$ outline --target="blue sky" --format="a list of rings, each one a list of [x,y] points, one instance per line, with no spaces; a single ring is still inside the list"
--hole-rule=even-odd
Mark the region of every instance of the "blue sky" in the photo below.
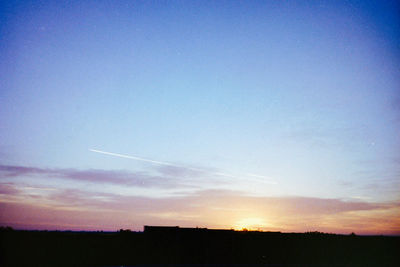
[[[132,1],[55,1],[9,1],[1,5],[0,48],[0,162],[5,173],[8,166],[42,169],[33,173],[23,172],[15,176],[4,174],[0,180],[3,186],[33,186],[67,190],[84,188],[93,192],[152,197],[179,195],[192,196],[200,190],[234,190],[252,196],[277,197],[296,196],[385,203],[399,200],[400,145],[399,42],[399,5],[394,1],[286,1]],[[168,181],[179,176],[180,183],[174,187],[147,188],[87,179],[52,179],[55,174],[71,177],[67,169],[80,171],[101,170],[113,180],[113,171],[156,176]],[[175,164],[169,171],[160,165],[96,153],[88,150],[95,149]],[[219,172],[230,174],[234,177],[214,175]],[[206,171],[191,173],[189,168]],[[19,201],[25,203],[31,201],[22,197]]]

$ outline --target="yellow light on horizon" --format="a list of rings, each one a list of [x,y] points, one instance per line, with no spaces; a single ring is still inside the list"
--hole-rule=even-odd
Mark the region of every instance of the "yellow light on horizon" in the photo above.
[[[245,218],[240,220],[235,223],[234,228],[236,230],[240,230],[244,229],[251,230],[261,230],[267,226],[268,225],[265,221],[264,219],[256,217],[251,217],[249,218]]]

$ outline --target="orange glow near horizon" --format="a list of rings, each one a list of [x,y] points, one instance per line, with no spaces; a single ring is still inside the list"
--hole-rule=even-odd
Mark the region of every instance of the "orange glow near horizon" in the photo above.
[[[141,231],[144,225],[156,225],[190,227],[220,228],[240,230],[244,229],[251,230],[291,232],[298,232],[317,231],[330,233],[347,234],[354,232],[358,234],[369,234],[400,235],[400,208],[395,202],[389,206],[382,205],[370,206],[358,203],[345,203],[338,201],[334,202],[334,209],[330,210],[304,205],[300,210],[299,203],[303,202],[308,203],[309,200],[300,198],[293,201],[289,198],[268,199],[270,198],[256,199],[251,197],[235,196],[230,195],[226,197],[211,194],[205,196],[191,197],[184,199],[144,199],[139,198],[106,200],[93,198],[84,198],[81,202],[72,204],[63,199],[56,200],[48,198],[38,199],[16,194],[3,198],[0,207],[0,222],[2,226],[10,226],[17,229],[62,230],[96,230],[115,231],[122,228]],[[313,199],[314,202],[319,201],[322,207],[332,204],[323,199]],[[271,200],[274,204],[280,202],[279,209],[270,205]],[[231,203],[243,203],[236,209]]]
[[[236,230],[240,230],[244,229],[251,230],[256,230],[267,229],[267,225],[268,226],[264,219],[256,217],[249,217],[240,220],[235,223],[234,228]]]

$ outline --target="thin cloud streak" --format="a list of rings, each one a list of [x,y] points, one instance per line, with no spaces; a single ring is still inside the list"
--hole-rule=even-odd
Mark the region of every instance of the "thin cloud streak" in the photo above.
[[[157,175],[151,175],[139,172],[132,172],[120,170],[113,170],[91,169],[87,170],[67,169],[51,169],[28,167],[18,166],[0,165],[0,179],[4,178],[27,177],[48,177],[96,183],[101,183],[112,184],[135,187],[150,188],[159,188],[163,189],[180,187],[183,188],[192,187],[192,185],[188,185],[183,179],[175,178],[176,177],[165,179],[164,177]]]
[[[227,173],[221,172],[214,172],[198,168],[184,166],[167,162],[153,160],[140,157],[127,155],[99,150],[95,149],[89,149],[89,151],[102,154],[118,157],[130,159],[161,165],[174,167],[203,173],[211,175],[221,176],[231,178],[238,179],[242,179],[244,178],[254,180],[265,183],[272,184],[277,184],[277,182],[269,180],[253,179],[254,178],[265,178],[270,179],[269,177],[253,174],[249,174],[235,175]]]

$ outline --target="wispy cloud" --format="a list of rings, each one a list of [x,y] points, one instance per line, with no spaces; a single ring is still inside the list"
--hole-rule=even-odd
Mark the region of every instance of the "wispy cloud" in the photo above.
[[[20,192],[14,185],[10,184],[0,184],[0,194],[5,195],[15,195],[19,193]]]
[[[132,172],[120,170],[113,170],[91,169],[87,170],[67,169],[55,169],[39,168],[19,166],[0,165],[0,178],[9,178],[22,176],[37,177],[35,176],[56,178],[97,183],[104,183],[128,186],[143,187],[149,187],[168,188],[180,186],[181,187],[194,186],[185,183],[182,179],[171,177],[166,178],[161,176],[153,175],[141,172]]]
[[[51,170],[38,168],[32,167],[19,166],[7,165],[0,165],[0,178],[9,177],[15,177],[24,175],[28,174],[32,175],[33,174],[38,174],[47,173],[51,172]]]
[[[58,222],[58,229],[72,229],[63,225],[72,225],[78,229],[94,229],[113,230],[123,228],[142,229],[143,224],[219,227],[238,227],[238,222],[242,222],[249,218],[258,218],[265,223],[258,226],[264,230],[299,231],[317,230],[322,231],[335,232],[378,233],[400,233],[400,229],[395,226],[399,222],[399,202],[383,202],[347,201],[339,199],[328,199],[309,197],[256,197],[247,195],[243,192],[224,190],[201,190],[191,195],[171,197],[156,198],[91,192],[73,189],[51,191],[38,200],[25,196],[24,202],[16,196],[23,193],[11,190],[12,185],[8,185],[5,194],[15,195],[17,201],[4,201],[0,207],[0,224],[25,223],[30,223],[32,228],[37,228],[41,225],[56,227]]]

